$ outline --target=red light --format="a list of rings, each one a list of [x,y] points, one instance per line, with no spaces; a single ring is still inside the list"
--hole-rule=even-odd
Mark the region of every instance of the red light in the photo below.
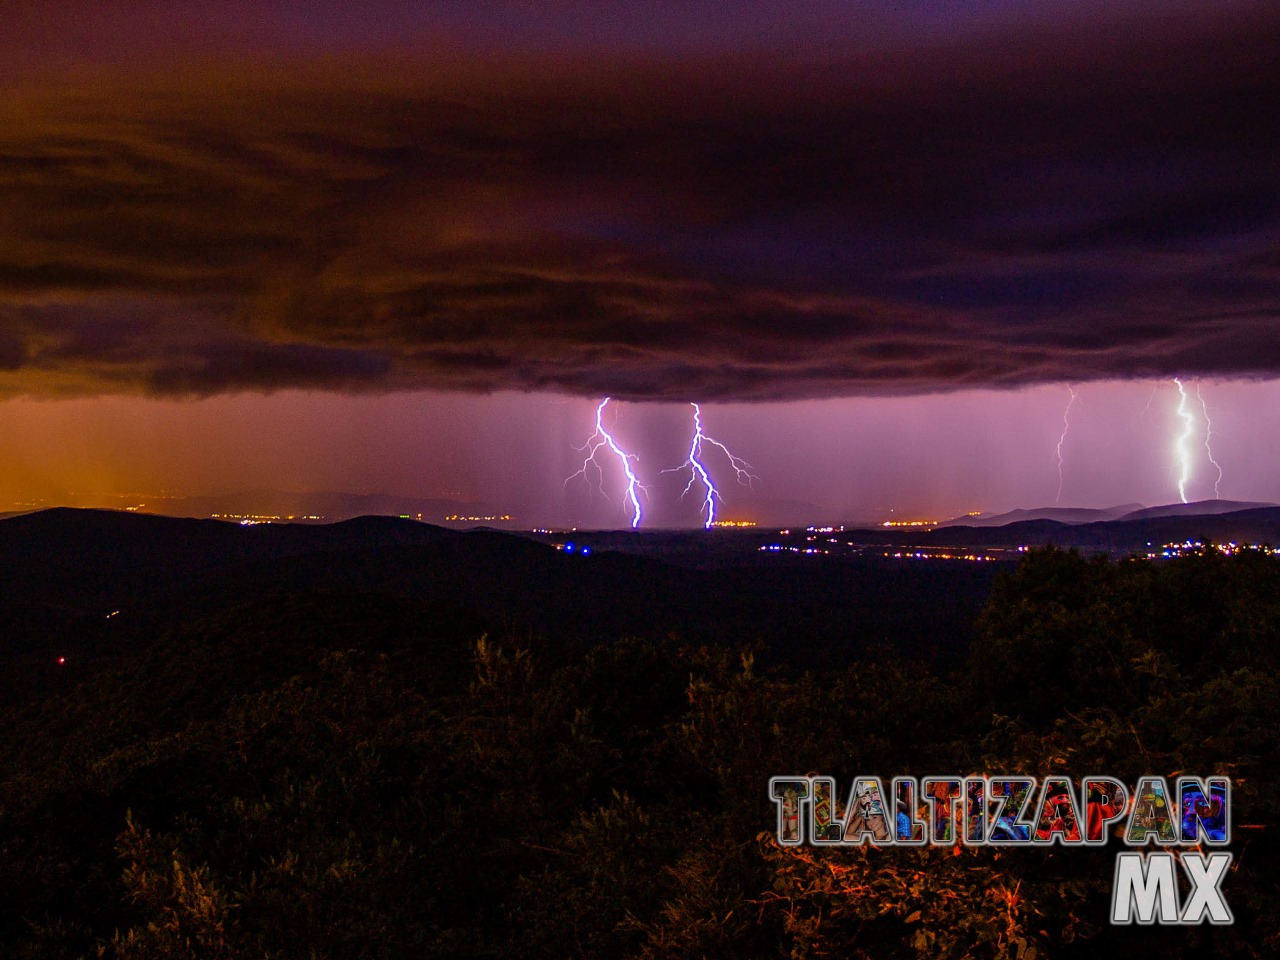
[[[59,657],[57,662],[61,665],[65,664],[66,660],[65,657]]]

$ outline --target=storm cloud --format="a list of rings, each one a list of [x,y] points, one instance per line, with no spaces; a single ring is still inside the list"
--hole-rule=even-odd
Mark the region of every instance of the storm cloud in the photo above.
[[[651,52],[438,60],[369,54],[263,60],[229,55],[149,75],[137,61],[7,80],[0,129],[0,393],[47,395],[126,393],[166,396],[301,387],[354,391],[519,389],[658,400],[770,400],[1160,376],[1272,377],[1280,373],[1280,70],[1280,10],[1239,4],[1223,11],[1121,20],[1104,26],[1046,27],[887,51],[674,55]]]

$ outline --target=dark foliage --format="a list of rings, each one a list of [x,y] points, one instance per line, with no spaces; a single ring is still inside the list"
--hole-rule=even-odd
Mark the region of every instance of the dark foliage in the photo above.
[[[1046,549],[997,582],[962,667],[928,667],[888,645],[842,665],[805,673],[762,667],[758,650],[644,639],[590,645],[485,634],[481,620],[448,607],[360,591],[287,593],[200,618],[149,643],[77,686],[10,711],[0,742],[0,954],[6,957],[217,958],[617,958],[887,956],[1086,957],[1142,949],[1170,958],[1201,955],[1262,956],[1280,946],[1277,773],[1279,562],[1267,557],[1202,555],[1162,564],[1100,561]],[[1232,928],[1112,928],[1105,925],[1115,844],[1101,850],[952,848],[820,851],[781,849],[771,839],[770,775],[827,771],[846,787],[855,774],[1029,772],[1037,775],[1223,773],[1234,777],[1235,867],[1225,886],[1238,923]]]

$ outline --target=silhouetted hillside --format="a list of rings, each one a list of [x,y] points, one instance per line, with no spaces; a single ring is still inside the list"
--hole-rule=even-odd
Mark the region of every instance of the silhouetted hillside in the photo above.
[[[994,527],[956,525],[931,530],[913,531],[877,529],[847,533],[847,537],[869,544],[907,544],[925,546],[1007,547],[1052,545],[1077,548],[1087,552],[1103,552],[1118,555],[1133,553],[1146,554],[1148,545],[1195,540],[1223,543],[1232,541],[1280,545],[1280,507],[1269,506],[1232,512],[1183,515],[1159,515],[1144,519],[1129,519],[1072,524],[1046,519],[1022,521]]]
[[[768,642],[769,656],[794,666],[843,661],[872,646],[959,657],[996,571],[970,568],[909,569],[851,559],[799,565],[782,561],[762,567],[749,547],[741,564],[727,562],[713,569],[687,569],[662,560],[605,550],[590,554],[562,552],[532,539],[493,531],[454,532],[402,519],[364,518],[331,525],[242,525],[98,511],[53,510],[0,522],[0,614],[10,626],[2,653],[9,667],[0,683],[2,697],[62,683],[168,631],[241,602],[303,591],[354,591],[466,610],[486,623],[563,643],[598,643],[626,636],[677,637],[696,643]],[[706,535],[698,532],[673,536],[695,539]],[[52,668],[59,656],[69,663]]]
[[[1168,504],[1136,510],[1120,518],[1124,520],[1144,520],[1171,517],[1211,516],[1272,508],[1277,508],[1278,504],[1266,502],[1247,502],[1212,499],[1201,501]]]
[[[65,566],[98,564],[146,568],[175,567],[187,571],[251,560],[285,557],[308,552],[389,545],[433,543],[456,535],[453,531],[423,523],[380,516],[368,516],[331,524],[270,524],[244,525],[224,521],[174,518],[127,512],[58,508],[0,520],[0,560],[49,561]]]
[[[938,528],[959,527],[983,527],[1002,526],[1013,523],[1040,520],[1050,520],[1066,524],[1075,524],[1116,520],[1143,508],[1139,504],[1133,503],[1107,508],[1098,509],[1059,507],[1048,507],[1025,509],[1017,509],[1000,514],[958,517],[940,524]]]

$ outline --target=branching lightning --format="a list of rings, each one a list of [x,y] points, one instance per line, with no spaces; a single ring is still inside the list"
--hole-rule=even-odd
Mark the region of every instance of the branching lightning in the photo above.
[[[1069,386],[1070,397],[1063,413],[1063,429],[1056,447],[1056,457],[1059,483],[1055,503],[1060,502],[1063,487],[1064,473],[1063,469],[1064,461],[1062,452],[1064,444],[1067,438],[1070,426],[1069,415],[1071,408],[1078,396],[1075,386]]]
[[[1191,452],[1189,443],[1194,433],[1195,425],[1194,415],[1187,405],[1188,397],[1181,380],[1174,378],[1180,397],[1177,414],[1183,420],[1184,429],[1175,442],[1175,456],[1180,466],[1178,489],[1182,503],[1188,503],[1186,488],[1191,476]]]
[[[737,482],[749,486],[756,478],[750,471],[750,464],[734,455],[723,443],[703,433],[700,405],[692,402],[694,427],[694,432],[686,461],[677,467],[662,472],[667,473],[676,472],[688,468],[691,474],[681,497],[686,496],[696,483],[701,483],[704,490],[704,499],[701,512],[704,516],[704,528],[710,528],[715,521],[717,501],[722,499],[702,459],[704,443],[711,444],[721,450],[736,473]]]
[[[618,444],[603,422],[604,411],[611,398],[605,397],[596,409],[595,431],[583,446],[574,449],[587,452],[581,468],[565,480],[565,485],[579,476],[589,484],[588,471],[594,467],[596,478],[596,486],[607,499],[603,489],[603,470],[596,456],[605,447],[617,458],[627,480],[625,495],[630,504],[632,512],[631,528],[638,528],[642,518],[642,510],[638,492],[646,489],[638,480],[633,468],[633,462],[639,460],[636,455],[625,452]]]
[[[1214,499],[1220,499],[1220,486],[1223,476],[1223,472],[1221,466],[1214,458],[1211,447],[1212,422],[1207,410],[1207,406],[1201,392],[1200,384],[1197,379],[1196,386],[1196,394],[1201,406],[1205,424],[1205,430],[1204,445],[1207,458],[1217,471],[1217,477],[1214,483]]]

